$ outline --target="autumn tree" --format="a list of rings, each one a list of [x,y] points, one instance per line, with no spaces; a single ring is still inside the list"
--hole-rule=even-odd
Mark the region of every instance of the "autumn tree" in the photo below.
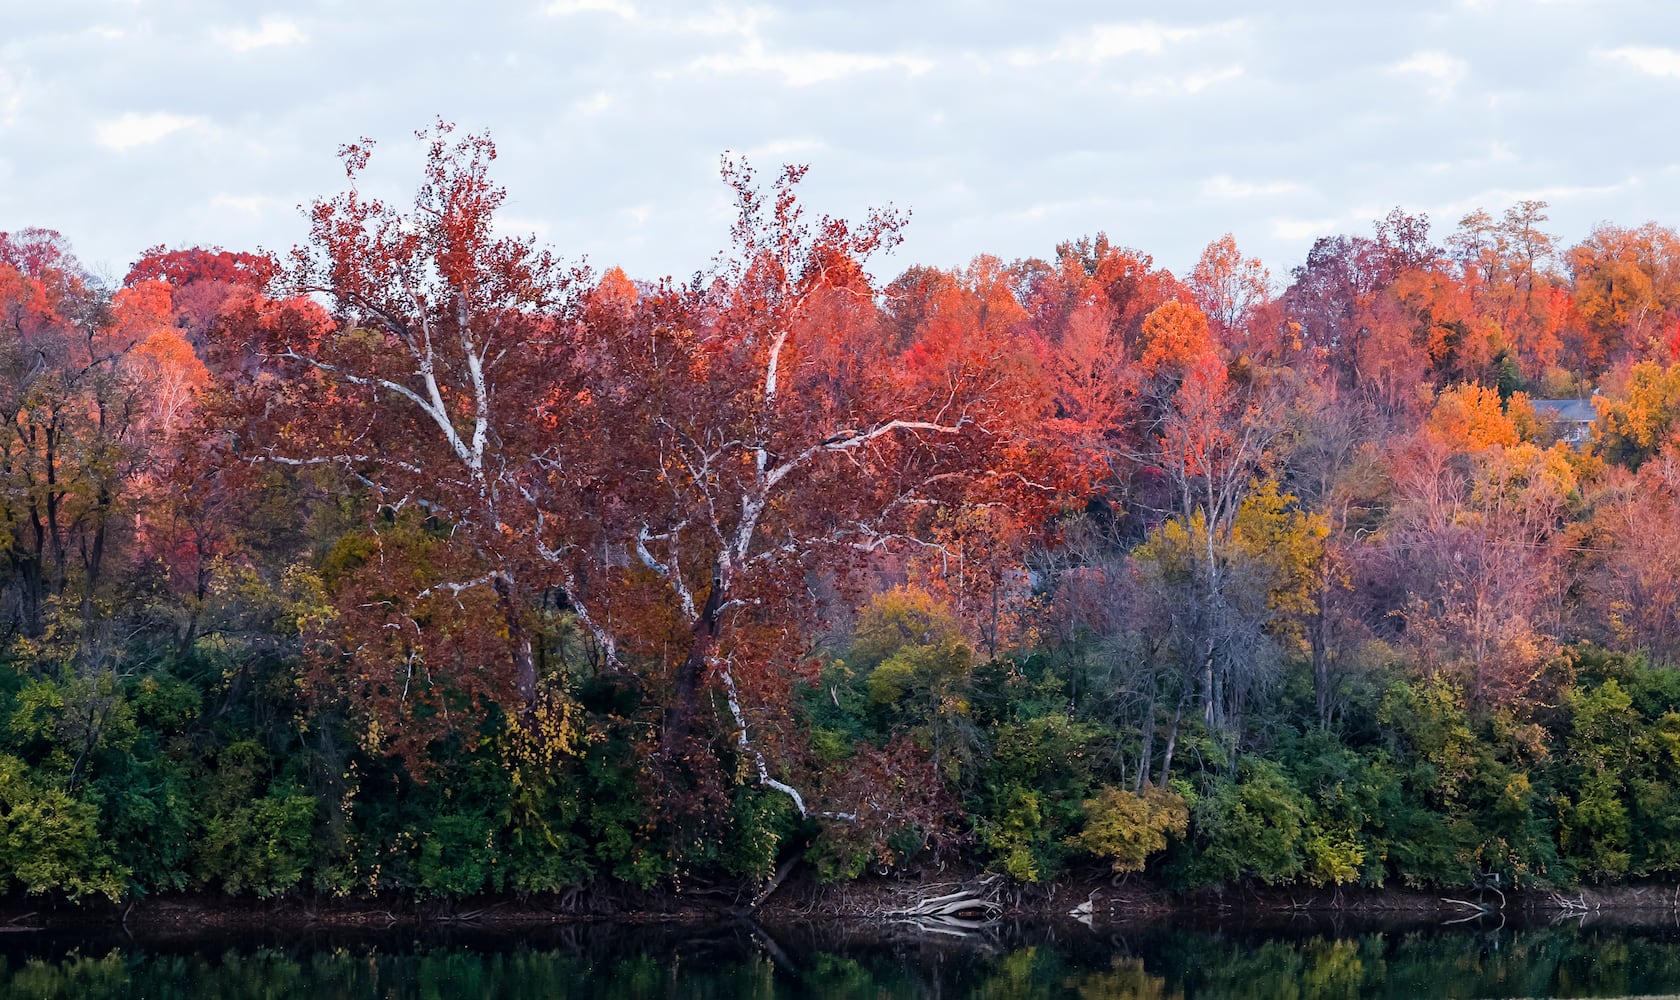
[[[1243,258],[1231,233],[1227,233],[1204,249],[1186,282],[1196,302],[1222,339],[1231,343],[1243,341],[1244,325],[1250,312],[1264,302],[1269,294],[1270,274],[1258,258]]]
[[[1463,217],[1448,244],[1479,318],[1497,331],[1497,336],[1527,379],[1538,380],[1560,361],[1564,328],[1570,320],[1569,292],[1551,271],[1556,255],[1555,237],[1542,228],[1547,219],[1545,201],[1523,200],[1506,209],[1499,220],[1479,209]]]
[[[392,561],[413,560],[426,550],[449,557],[424,559],[399,575],[376,601],[357,598],[359,583],[341,602],[342,630],[323,662],[330,665],[356,650],[353,669],[374,696],[363,703],[375,728],[450,719],[442,703],[452,699],[530,707],[538,698],[535,658],[526,612],[544,588],[571,582],[536,546],[517,474],[555,455],[554,424],[532,419],[532,409],[544,398],[572,399],[567,380],[579,370],[564,317],[573,276],[533,240],[496,234],[492,218],[505,193],[488,178],[495,147],[484,135],[455,140],[451,126],[441,123],[419,136],[428,148],[425,180],[408,212],[361,193],[355,183],[368,165],[374,144],[364,141],[341,148],[350,190],[312,205],[310,241],[293,252],[287,279],[300,298],[240,312],[269,374],[253,380],[252,426],[245,432],[268,463],[298,468],[331,468],[367,495],[369,551],[347,564],[393,573],[382,552],[385,524],[418,522],[451,540],[441,549],[418,540],[389,549]],[[453,643],[469,614],[484,636],[500,636],[500,653],[478,648],[468,657]],[[495,608],[496,626],[483,628],[484,608]],[[312,297],[330,306],[330,318],[314,307]]]
[[[1138,458],[1159,469],[1170,491],[1163,522],[1137,554],[1139,561],[1153,567],[1159,583],[1181,593],[1171,624],[1178,661],[1195,678],[1203,722],[1212,730],[1233,737],[1240,735],[1244,706],[1265,681],[1266,665],[1277,660],[1256,651],[1266,643],[1278,584],[1254,561],[1242,556],[1245,539],[1261,528],[1251,520],[1279,496],[1269,478],[1276,441],[1288,426],[1286,373],[1226,362],[1212,338],[1205,318],[1195,306],[1174,301],[1154,311],[1143,326],[1143,348],[1136,369],[1139,414],[1146,422],[1146,448]],[[1280,530],[1322,538],[1322,528],[1301,525]],[[1292,524],[1292,517],[1280,508],[1271,512]]]
[[[55,610],[71,618],[54,634],[73,637],[71,658],[98,656],[93,640],[94,601],[106,574],[114,536],[123,529],[118,513],[137,458],[130,437],[141,406],[136,376],[121,363],[138,336],[120,307],[115,325],[107,302],[55,232],[29,230],[0,236],[0,484],[0,514],[6,530],[15,628],[28,639],[41,639]]]
[[[1578,348],[1581,363],[1596,373],[1612,362],[1629,357],[1649,357],[1680,306],[1680,238],[1672,229],[1649,223],[1633,228],[1602,224],[1566,254],[1567,265],[1573,278],[1574,304],[1584,327],[1584,338]]]
[[[1680,455],[1672,443],[1639,468],[1638,474],[1609,475],[1594,498],[1588,565],[1584,569],[1587,596],[1580,611],[1580,628],[1608,647],[1642,651],[1658,663],[1680,663],[1680,569],[1673,557],[1680,539]]]
[[[1492,389],[1467,384],[1442,394],[1428,425],[1395,453],[1396,510],[1383,529],[1408,597],[1403,612],[1409,642],[1426,670],[1456,673],[1477,706],[1507,705],[1525,698],[1539,679],[1560,631],[1555,597],[1566,588],[1556,547],[1579,485],[1566,445],[1544,449],[1520,440]]]
[[[530,241],[496,235],[491,220],[504,195],[487,176],[495,147],[481,135],[455,142],[442,124],[429,133],[427,178],[410,213],[361,196],[353,182],[368,163],[369,143],[344,148],[351,190],[312,208],[313,238],[292,262],[299,288],[328,297],[336,315],[326,327],[296,319],[271,324],[265,351],[278,372],[265,456],[275,463],[334,466],[362,485],[389,530],[376,521],[333,645],[350,653],[370,695],[400,704],[433,687],[462,686],[420,714],[434,719],[480,702],[541,707],[530,611],[539,595],[556,594],[608,670],[629,676],[662,706],[660,757],[681,783],[702,789],[716,778],[709,737],[733,731],[728,747],[765,784],[807,808],[774,752],[787,725],[786,690],[805,653],[806,575],[897,544],[927,544],[931,521],[973,499],[1007,497],[1011,429],[1032,394],[1022,387],[1008,337],[964,315],[922,329],[894,356],[862,261],[896,243],[902,217],[886,210],[857,223],[806,217],[794,193],[804,169],[786,168],[767,189],[744,163],[724,164],[738,209],[731,256],[698,283],[637,286],[611,271],[592,286]],[[481,628],[493,606],[497,628]]]
[[[232,298],[266,293],[279,273],[281,264],[270,255],[197,247],[172,250],[160,245],[146,250],[123,277],[124,288],[157,287],[169,289],[169,320],[184,339],[203,357],[212,340],[212,331],[228,310]]]
[[[1673,442],[1680,427],[1680,363],[1665,367],[1652,360],[1644,360],[1618,374],[1592,402],[1595,408],[1594,441],[1596,449],[1610,460],[1634,469]]]
[[[667,670],[666,751],[693,761],[692,735],[709,721],[706,696],[715,691],[735,726],[736,744],[764,784],[786,792],[802,811],[807,805],[763,752],[787,726],[786,687],[804,652],[805,576],[822,568],[838,572],[864,555],[899,546],[940,545],[932,533],[941,519],[975,499],[1006,499],[1021,483],[1010,475],[1013,428],[1033,399],[1008,332],[1012,299],[985,262],[960,282],[928,282],[937,299],[917,305],[909,329],[897,333],[877,318],[863,260],[896,244],[901,216],[876,212],[857,225],[829,217],[808,221],[794,194],[804,169],[785,168],[766,190],[744,163],[725,163],[739,212],[732,256],[722,270],[697,288],[664,287],[615,318],[591,313],[586,319],[616,363],[595,392],[611,423],[598,426],[615,444],[601,471],[618,485],[615,511],[606,511],[602,551],[618,546],[630,565],[599,567],[598,578],[613,581],[606,599],[641,608],[639,622],[613,612],[626,650]],[[895,355],[887,345],[909,339]]]
[[[113,297],[113,319],[131,345],[124,365],[146,389],[134,423],[145,460],[135,479],[135,558],[153,577],[156,599],[148,602],[154,628],[171,627],[176,657],[189,657],[204,632],[241,631],[239,601],[215,601],[212,591],[233,589],[233,580],[265,578],[266,586],[278,588],[298,539],[300,518],[271,519],[256,513],[265,505],[296,508],[304,504],[295,470],[238,460],[249,405],[263,405],[255,388],[263,333],[279,315],[306,311],[325,321],[317,305],[270,298],[279,264],[266,255],[197,248],[170,250],[155,246],[136,262]],[[257,569],[265,557],[280,565]]]

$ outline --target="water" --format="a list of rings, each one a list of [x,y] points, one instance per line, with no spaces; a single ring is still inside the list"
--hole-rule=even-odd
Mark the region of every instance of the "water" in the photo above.
[[[1301,920],[1266,925],[1165,922],[1099,934],[1078,925],[1005,926],[971,939],[927,934],[901,928],[761,927],[745,924],[669,927],[586,925],[527,932],[317,933],[302,935],[76,936],[38,932],[0,935],[0,997],[335,998],[581,997],[593,1000],[816,997],[1155,1000],[1204,998],[1649,997],[1680,994],[1680,926],[1595,923],[1519,926],[1497,923],[1448,927]]]

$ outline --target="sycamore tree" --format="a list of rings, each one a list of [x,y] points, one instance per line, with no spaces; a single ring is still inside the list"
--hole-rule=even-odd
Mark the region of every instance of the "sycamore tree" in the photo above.
[[[928,323],[902,344],[880,314],[864,261],[896,244],[904,218],[890,211],[872,213],[859,224],[833,218],[807,219],[794,194],[804,168],[786,167],[766,189],[743,163],[725,162],[724,175],[739,208],[730,257],[710,279],[684,288],[668,284],[638,290],[603,281],[584,310],[585,356],[613,359],[589,387],[593,419],[573,432],[603,446],[582,448],[576,468],[601,485],[587,529],[601,534],[587,545],[555,535],[541,543],[552,552],[571,541],[587,567],[614,650],[651,667],[651,678],[665,705],[663,749],[688,769],[707,767],[700,747],[725,708],[735,747],[761,783],[786,793],[802,813],[808,808],[801,791],[781,780],[769,749],[786,742],[788,688],[810,646],[811,580],[820,575],[843,578],[858,561],[894,548],[938,546],[937,529],[967,504],[1009,503],[1024,486],[1013,428],[1035,398],[1025,384],[1021,350],[1004,332],[979,323]],[[530,496],[560,498],[568,492],[561,467],[538,468],[524,487]]]
[[[529,541],[520,536],[525,502],[513,488],[516,470],[544,452],[553,436],[531,420],[532,403],[578,370],[566,341],[565,312],[576,276],[531,240],[496,234],[492,218],[505,193],[488,178],[495,147],[481,135],[457,140],[442,122],[419,136],[429,149],[424,182],[407,210],[361,193],[357,185],[374,148],[367,139],[340,149],[350,189],[312,205],[310,240],[293,251],[286,278],[294,297],[246,310],[250,338],[259,342],[258,370],[247,384],[249,435],[260,458],[273,464],[331,471],[366,499],[366,532],[334,553],[326,569],[340,589],[336,621],[316,634],[329,680],[363,708],[372,745],[403,727],[466,728],[492,702],[515,710],[534,706],[539,692],[527,608],[553,577],[533,572]]]
[[[342,150],[351,190],[313,206],[311,241],[291,261],[297,290],[330,308],[331,322],[309,322],[303,308],[265,324],[266,398],[258,429],[266,460],[336,469],[365,492],[373,541],[338,561],[347,582],[330,635],[333,664],[350,694],[385,704],[384,726],[479,718],[488,702],[537,718],[552,698],[538,675],[534,607],[560,605],[578,625],[602,665],[661,707],[654,756],[686,788],[716,783],[722,752],[808,813],[784,752],[789,685],[806,655],[813,579],[897,545],[928,546],[932,525],[966,503],[1005,503],[1023,488],[1012,427],[1032,417],[1009,339],[956,328],[898,345],[881,319],[864,261],[896,244],[904,218],[889,209],[856,222],[806,217],[794,193],[804,169],[789,166],[765,187],[743,162],[723,167],[738,208],[731,253],[692,283],[637,284],[615,270],[597,280],[527,240],[497,234],[493,217],[505,194],[488,176],[496,148],[482,135],[456,141],[444,123],[429,131],[426,179],[409,211],[362,195],[355,186],[371,155],[367,140]],[[922,775],[886,777],[903,753],[853,770],[872,775],[873,794],[933,786]],[[844,789],[853,815],[869,808],[869,789]]]

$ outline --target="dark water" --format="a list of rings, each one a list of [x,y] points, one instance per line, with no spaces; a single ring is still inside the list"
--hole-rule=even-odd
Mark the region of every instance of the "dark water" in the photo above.
[[[522,933],[458,932],[226,936],[94,937],[39,933],[0,935],[0,997],[308,998],[373,997],[789,998],[808,997],[1148,1000],[1164,998],[1541,997],[1647,997],[1680,994],[1680,927],[1673,925],[1380,925],[1303,920],[1270,926],[1164,923],[1099,934],[1078,926],[1008,926],[964,940],[902,928],[760,927],[744,924],[658,928],[595,925]]]

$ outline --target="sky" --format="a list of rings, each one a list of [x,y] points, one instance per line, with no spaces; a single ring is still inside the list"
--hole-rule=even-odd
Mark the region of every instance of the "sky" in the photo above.
[[[423,150],[412,135],[440,118],[496,140],[496,178],[509,190],[499,228],[536,235],[564,258],[649,279],[692,276],[726,248],[732,201],[718,174],[722,155],[743,155],[767,177],[784,161],[810,165],[802,196],[813,211],[854,218],[887,203],[912,213],[902,246],[871,269],[885,279],[913,263],[956,268],[982,252],[1006,259],[1053,255],[1056,243],[1101,231],[1184,275],[1207,244],[1228,231],[1282,281],[1320,235],[1365,232],[1394,206],[1430,216],[1438,242],[1477,207],[1497,215],[1520,198],[1549,201],[1550,230],[1570,245],[1600,222],[1680,224],[1680,5],[1668,0],[1461,0],[1130,3],[978,0],[765,3],[637,0],[205,2],[189,0],[0,0],[0,231],[40,225],[63,233],[86,266],[113,281],[150,245],[287,250],[308,232],[302,208],[345,187],[336,149],[365,135],[378,141],[361,190],[406,202],[419,182]]]

